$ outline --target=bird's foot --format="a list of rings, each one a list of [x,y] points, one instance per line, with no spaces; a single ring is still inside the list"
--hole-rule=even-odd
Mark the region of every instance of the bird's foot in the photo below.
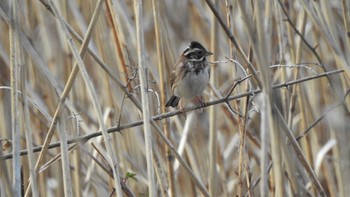
[[[186,112],[184,110],[184,106],[180,105],[180,109],[179,110],[180,112],[184,117],[186,120]]]
[[[203,108],[207,106],[207,102],[204,101],[203,96],[196,96],[197,101],[199,104],[201,108],[201,112],[203,112]]]

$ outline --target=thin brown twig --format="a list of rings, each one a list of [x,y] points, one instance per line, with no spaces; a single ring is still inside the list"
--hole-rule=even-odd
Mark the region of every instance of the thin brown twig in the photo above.
[[[229,92],[226,97],[227,98],[231,95],[236,86],[243,82],[244,81],[251,77],[251,75],[249,75],[241,79],[239,79],[239,80],[235,82],[233,86]]]
[[[121,109],[120,109],[118,121],[117,126],[119,127],[121,124],[122,113],[124,108],[124,104],[126,97],[125,93],[124,92],[123,97],[121,104]],[[122,132],[119,133],[122,134]]]
[[[239,157],[238,176],[238,187],[237,196],[242,196],[243,184],[243,176],[242,178],[243,170],[244,160],[244,155],[246,140],[246,133],[247,133],[246,129],[247,121],[247,117],[249,105],[250,101],[249,103],[250,96],[246,96],[243,102],[244,109],[243,113],[244,115],[238,119],[239,125],[238,123],[240,139],[239,146]]]
[[[247,92],[243,93],[233,96],[221,98],[213,101],[208,102],[207,105],[203,106],[199,105],[200,106],[192,106],[184,108],[183,111],[187,112],[192,111],[210,106],[215,105],[229,101],[242,98],[247,96],[259,94],[262,90],[254,90]],[[305,81],[323,77],[327,75],[331,75],[340,73],[345,71],[341,70],[332,71],[320,74],[316,76],[308,77],[279,84],[272,86],[272,88],[277,89],[277,88],[286,87],[300,83]],[[108,133],[120,132],[120,131],[141,125],[143,124],[143,120],[139,120],[134,122],[122,125],[109,128],[107,130]],[[102,134],[100,131],[98,132],[91,133],[87,135],[81,136],[67,140],[67,143],[70,144],[78,142],[84,143],[91,139],[101,135]],[[169,112],[158,115],[152,117],[152,120],[157,121],[155,120],[160,120],[181,114],[184,112],[177,110],[175,111]],[[47,149],[55,148],[59,146],[59,142],[56,142],[49,145]],[[10,153],[2,156],[1,158],[6,160],[12,158],[12,154]],[[38,146],[33,149],[34,152],[38,152],[43,148],[40,146]],[[23,150],[20,152],[20,156],[27,155],[27,150]]]
[[[345,103],[344,102],[347,96],[350,92],[350,89],[348,89],[346,93],[340,102],[339,102],[328,109],[317,119],[307,128],[298,136],[296,138],[297,142],[298,141],[308,134],[311,130],[313,128],[325,117],[328,113],[336,108],[341,105]]]
[[[229,92],[226,97],[227,98],[231,95],[236,86],[241,83],[247,79],[251,77],[251,75],[249,75],[237,81],[236,80],[233,86]],[[226,102],[230,110],[236,114],[237,114],[241,117],[243,117],[243,115],[239,112],[233,109],[233,108],[228,101]]]
[[[285,16],[286,16],[286,20],[290,25],[295,32],[302,40],[309,50],[313,53],[320,64],[325,72],[326,72],[326,70],[319,55],[318,54],[315,49],[317,48],[313,47],[312,47],[304,37],[299,31],[293,23],[290,18],[287,12],[287,11],[283,5],[281,1],[282,0],[278,0],[278,2],[280,5]]]
[[[250,193],[250,191],[251,191],[257,186],[261,179],[261,177],[258,177],[256,181],[252,184],[251,185],[251,186],[247,192],[246,191],[245,197],[248,197]],[[267,172],[269,173],[272,167],[273,163],[271,160],[268,166]]]
[[[83,148],[80,150],[82,150],[93,160],[94,160],[99,167],[111,177],[113,177],[113,174],[111,166],[108,165],[108,163],[104,157],[104,156],[94,144],[92,143],[93,148],[100,154],[103,159],[103,160],[105,164],[102,163],[101,160],[100,160],[94,156],[90,152],[86,151],[87,150]],[[133,197],[134,196],[131,191],[127,186],[126,184],[126,180],[124,177],[120,177],[120,184],[123,191],[125,195],[129,197]],[[113,191],[111,195],[115,193],[115,188],[113,188]],[[78,145],[80,145],[80,146],[84,146],[83,145],[82,143]]]
[[[339,70],[335,70],[327,72],[321,73],[323,74],[318,74],[313,76],[307,77],[300,79],[295,80],[286,82],[285,83],[281,83],[273,86],[272,88],[277,89],[275,88],[287,87],[293,84],[295,84],[296,81],[298,81],[298,83],[305,82],[303,81],[308,81],[316,78],[323,77],[328,77],[330,75],[343,72],[345,71],[341,69]]]
[[[317,177],[316,174],[308,162],[301,148],[297,142],[293,134],[290,129],[289,129],[287,124],[276,104],[275,103],[273,110],[277,113],[275,113],[278,119],[282,129],[286,135],[292,146],[300,162],[303,166],[308,175],[316,189],[317,189],[318,194],[322,197],[326,196],[325,189],[324,191],[323,187]]]
[[[292,28],[301,39],[303,42],[307,47],[314,55],[321,66],[324,72],[327,72],[327,70],[320,57],[316,51],[316,47],[318,46],[312,47],[305,38],[299,31],[293,23],[290,18],[285,7],[283,5],[281,1],[282,0],[278,0],[278,2],[280,5],[284,14],[286,17],[287,22],[289,23]],[[328,75],[327,78],[329,82],[330,85],[338,97],[338,100],[340,97],[338,93],[334,87],[335,87],[331,79],[330,79]]]
[[[212,0],[205,0],[207,4],[210,8],[213,13],[229,38],[230,40],[234,45],[243,59],[245,63],[246,63],[249,70],[252,74],[253,75],[255,80],[257,83],[259,88],[262,88],[262,84],[256,70],[243,51],[243,50],[240,46],[235,37],[232,33],[228,27],[225,23],[225,22],[222,18],[212,2]]]

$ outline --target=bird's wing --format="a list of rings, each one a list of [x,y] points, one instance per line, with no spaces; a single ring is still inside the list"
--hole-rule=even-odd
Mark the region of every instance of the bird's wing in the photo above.
[[[180,57],[180,58],[178,62],[175,66],[173,71],[171,75],[170,83],[173,90],[174,87],[173,87],[176,81],[180,80],[183,76],[183,73],[185,69],[185,62],[184,64],[185,60],[184,61],[185,57],[181,56]]]

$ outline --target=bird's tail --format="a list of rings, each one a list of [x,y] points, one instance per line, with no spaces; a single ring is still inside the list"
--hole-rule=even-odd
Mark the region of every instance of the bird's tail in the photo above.
[[[166,104],[165,107],[171,107],[169,106],[173,107],[176,107],[178,104],[180,100],[180,97],[174,96],[175,95],[171,96],[171,97]]]

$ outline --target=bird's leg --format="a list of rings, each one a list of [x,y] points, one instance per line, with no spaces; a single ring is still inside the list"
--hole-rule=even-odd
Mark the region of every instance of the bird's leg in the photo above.
[[[184,110],[184,106],[182,102],[183,102],[183,99],[181,99],[179,105],[180,103],[180,107],[179,110],[186,120],[186,112]]]
[[[204,100],[202,95],[198,96],[196,96],[196,98],[202,108],[201,107],[201,111],[203,111],[203,109],[206,105],[207,107],[207,104]]]

